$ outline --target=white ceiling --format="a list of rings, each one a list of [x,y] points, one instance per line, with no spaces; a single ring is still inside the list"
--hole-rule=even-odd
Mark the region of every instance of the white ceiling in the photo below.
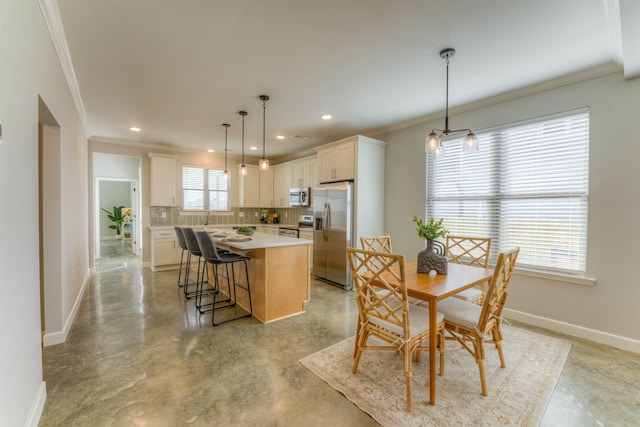
[[[457,54],[451,59],[449,96],[450,108],[603,65],[623,66],[627,79],[640,74],[639,30],[640,2],[633,0],[281,0],[40,0],[54,10],[57,4],[70,58],[70,87],[77,85],[76,103],[83,104],[87,136],[141,143],[159,143],[199,150],[224,151],[224,122],[230,123],[228,147],[237,154],[241,149],[241,118],[237,111],[246,110],[245,146],[258,145],[261,155],[263,107],[258,95],[270,95],[266,111],[266,152],[272,159],[359,133],[367,133],[420,120],[445,109],[445,64],[438,54],[443,48],[454,47]],[[332,113],[332,121],[321,121],[322,113]],[[139,135],[129,131],[130,125],[143,128]],[[278,133],[287,137],[281,141],[274,139]]]

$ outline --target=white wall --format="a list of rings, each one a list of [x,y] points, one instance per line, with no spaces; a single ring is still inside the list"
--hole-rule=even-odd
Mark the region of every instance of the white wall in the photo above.
[[[477,130],[586,106],[590,107],[590,167],[587,275],[597,279],[594,287],[521,275],[513,276],[507,306],[510,316],[544,326],[640,352],[640,310],[636,307],[640,297],[636,260],[639,252],[640,228],[637,223],[640,216],[640,193],[636,190],[640,182],[640,127],[637,122],[640,106],[640,79],[625,81],[621,72],[605,76],[467,112],[450,118],[453,128],[462,127]],[[441,128],[442,120],[389,133],[387,140],[385,231],[392,235],[394,249],[407,254],[408,260],[413,260],[423,244],[416,236],[411,219],[413,215],[424,215],[425,185],[424,137],[435,127]]]
[[[87,242],[87,160],[86,139],[37,2],[33,0],[0,1],[0,120],[3,125],[3,142],[0,146],[0,231],[1,239],[0,272],[0,426],[36,425],[43,407],[46,393],[42,375],[42,356],[40,330],[38,251],[39,244],[38,207],[38,95],[43,100],[60,126],[60,186],[62,194],[60,205],[77,213],[61,217],[58,223],[48,225],[60,228],[63,238],[62,247],[61,286],[54,291],[59,295],[59,304],[45,307],[48,312],[59,313],[64,324],[46,326],[63,329],[70,324],[72,311],[77,301],[88,271]]]

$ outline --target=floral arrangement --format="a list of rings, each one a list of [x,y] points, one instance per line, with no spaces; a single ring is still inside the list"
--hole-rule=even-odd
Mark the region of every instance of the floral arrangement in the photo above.
[[[421,218],[414,216],[413,221],[417,226],[416,230],[419,237],[424,239],[431,240],[444,237],[448,234],[448,230],[443,226],[443,219],[435,220],[433,217],[429,218],[428,222],[425,224]]]

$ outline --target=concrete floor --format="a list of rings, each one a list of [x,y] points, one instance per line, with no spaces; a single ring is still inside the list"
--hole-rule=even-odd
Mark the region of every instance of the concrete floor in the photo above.
[[[185,302],[176,285],[177,271],[157,272],[141,268],[139,257],[114,254],[113,258],[103,258],[96,266],[98,271],[90,280],[67,342],[43,349],[44,376],[47,386],[47,399],[40,426],[361,426],[378,425],[374,420],[300,364],[299,359],[354,334],[357,310],[352,293],[318,281],[312,282],[312,297],[305,314],[264,325],[250,317],[212,328],[209,315],[197,316],[191,301]],[[609,347],[571,338],[573,347],[541,424],[545,426],[623,426],[640,425],[640,356]],[[557,334],[534,328],[527,328],[552,335]]]

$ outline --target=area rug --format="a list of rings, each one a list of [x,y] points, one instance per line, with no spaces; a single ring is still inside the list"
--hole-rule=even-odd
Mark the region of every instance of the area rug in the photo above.
[[[405,379],[402,373],[402,358],[391,351],[366,351],[362,356],[357,374],[351,374],[353,361],[354,337],[350,338],[303,358],[300,362],[384,426],[538,426],[566,360],[571,346],[569,342],[520,329],[503,325],[503,347],[507,368],[501,368],[496,348],[487,344],[485,367],[489,392],[489,397],[482,396],[478,367],[472,356],[455,341],[447,341],[445,352],[445,375],[437,377],[436,406],[429,405],[428,366],[428,354],[423,354],[422,361],[413,365],[413,412],[406,412],[406,396]],[[385,377],[380,377],[379,372],[386,372]]]

